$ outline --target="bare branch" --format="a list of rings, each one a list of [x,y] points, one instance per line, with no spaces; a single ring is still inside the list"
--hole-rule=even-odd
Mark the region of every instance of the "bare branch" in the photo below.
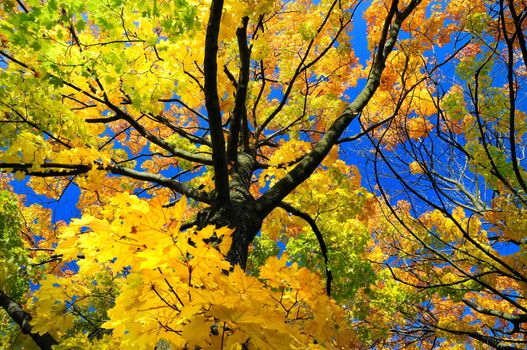
[[[291,205],[285,202],[280,202],[278,206],[282,208],[293,215],[301,218],[307,222],[311,227],[318,241],[325,265],[326,281],[326,292],[328,296],[331,296],[331,283],[333,278],[331,270],[329,268],[329,262],[327,254],[327,247],[321,232],[318,227],[315,220],[310,216],[306,213],[299,210],[295,208]]]

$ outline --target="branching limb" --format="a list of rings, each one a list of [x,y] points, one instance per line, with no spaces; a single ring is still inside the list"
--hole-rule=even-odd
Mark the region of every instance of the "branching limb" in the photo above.
[[[501,19],[503,36],[507,47],[507,71],[509,106],[509,140],[512,165],[514,173],[518,182],[524,193],[527,193],[527,185],[523,177],[521,168],[520,167],[517,154],[516,133],[516,108],[517,82],[515,78],[514,67],[515,36],[519,35],[520,44],[523,40],[523,45],[520,46],[522,50],[522,54],[527,54],[523,49],[527,49],[525,46],[525,42],[521,28],[517,28],[522,24],[516,24],[516,31],[511,38],[509,37],[506,26],[503,4],[500,2],[500,15]],[[510,10],[511,14],[515,13],[514,8],[514,4],[510,0]],[[518,20],[518,19],[517,15],[512,17]]]
[[[500,311],[486,308],[475,303],[467,299],[462,299],[461,301],[472,309],[480,313],[487,315],[496,317],[501,318],[510,322],[514,324],[520,323],[527,322],[527,314],[512,314],[505,312]]]
[[[204,66],[204,84],[205,102],[208,115],[212,145],[212,159],[215,176],[215,188],[217,195],[217,203],[225,204],[229,203],[229,185],[225,147],[225,142],[222,125],[221,112],[217,87],[217,63],[218,41],[221,18],[223,7],[223,0],[212,0],[206,34],[205,43]]]
[[[318,28],[315,36],[316,37],[310,40],[304,53],[292,77],[287,84],[287,87],[280,102],[276,108],[269,114],[261,125],[260,124],[255,132],[255,137],[257,141],[266,127],[280,112],[286,104],[292,91],[294,83],[301,74],[307,69],[306,62],[313,46],[315,43],[315,39],[322,31],[332,14],[334,9],[338,2],[339,1],[335,0],[332,4],[320,26]],[[317,59],[309,63],[309,66],[315,64],[318,59],[325,55],[329,49],[323,50]],[[333,40],[336,41],[340,33],[345,27],[341,27]]]
[[[187,151],[176,148],[161,138],[154,135],[142,125],[138,121],[111,102],[105,94],[103,98],[101,98],[78,87],[58,77],[55,77],[58,79],[64,84],[94,100],[106,106],[114,112],[116,116],[106,118],[88,119],[87,122],[111,122],[121,119],[126,121],[144,137],[154,144],[166,150],[175,156],[187,160],[207,165],[211,165],[212,161],[209,157],[197,155]],[[21,66],[35,73],[35,70],[24,63],[17,60],[17,59],[3,51],[0,51],[0,55]],[[223,133],[221,130],[221,120],[220,123],[220,130],[223,138]]]
[[[412,0],[402,12],[397,9],[398,1],[393,1],[384,24],[380,41],[370,73],[365,86],[355,99],[334,122],[323,137],[316,145],[313,149],[300,163],[257,200],[257,208],[262,216],[265,216],[274,208],[292,191],[301,183],[309,177],[336,143],[344,131],[348,126],[361,112],[370,100],[380,84],[381,75],[385,67],[385,63],[389,54],[394,48],[402,22],[409,16],[411,12],[420,2],[420,0]]]
[[[205,192],[188,187],[178,181],[165,177],[160,174],[155,174],[139,171],[114,164],[104,165],[101,163],[95,163],[95,165],[87,164],[69,164],[47,163],[39,165],[42,170],[32,170],[34,164],[14,163],[0,163],[0,169],[9,169],[12,171],[21,171],[28,175],[40,177],[63,176],[70,176],[79,175],[87,173],[94,168],[101,170],[105,170],[113,174],[121,175],[138,180],[150,182],[164,186],[188,197],[204,203],[211,204],[211,197]]]
[[[29,335],[39,347],[43,350],[51,350],[53,346],[59,343],[48,333],[38,334],[40,333],[33,332],[30,322],[32,318],[29,313],[22,309],[23,308],[0,289],[0,305],[7,313],[12,319],[21,329],[23,333]]]
[[[477,278],[458,265],[445,254],[431,246],[415,233],[412,229],[398,213],[396,209],[390,203],[385,190],[380,181],[379,174],[378,161],[382,160],[393,174],[396,176],[398,181],[402,181],[401,177],[394,173],[394,169],[384,154],[379,147],[381,140],[375,144],[376,154],[374,161],[374,175],[376,183],[379,184],[379,189],[382,199],[387,205],[390,213],[403,228],[409,234],[427,250],[441,259],[457,270],[460,274],[469,278],[503,299],[515,307],[527,313],[527,309],[516,300],[501,292],[483,279]],[[403,182],[406,191],[416,196],[435,209],[437,209],[454,223],[461,232],[465,233],[464,228],[460,226],[458,222],[447,211],[424,198],[417,191],[407,184]],[[478,244],[477,249],[489,256],[488,252]],[[465,238],[470,239],[470,235],[464,235]],[[502,259],[498,259],[498,261],[503,263]],[[518,280],[521,280],[521,276],[518,276]],[[511,269],[511,267],[505,266],[507,268]],[[472,237],[472,242],[474,241]]]
[[[329,262],[327,254],[327,247],[321,232],[318,227],[314,219],[306,213],[299,210],[295,208],[289,204],[285,202],[280,202],[278,206],[282,208],[293,215],[301,218],[309,224],[315,235],[319,244],[324,261],[325,265],[326,281],[326,292],[328,296],[331,296],[331,284],[333,279],[331,270],[329,268]]]
[[[442,331],[451,333],[453,334],[467,336],[486,344],[497,350],[520,350],[521,348],[504,344],[511,341],[509,340],[504,340],[497,337],[493,337],[484,335],[476,332],[468,331],[454,330],[439,326],[435,325],[430,325],[433,327]],[[524,344],[525,346],[525,342],[521,341],[519,342]]]
[[[352,136],[342,138],[337,141],[337,144],[356,140],[376,129],[380,127],[394,119],[398,114],[398,112],[402,106],[403,103],[411,92],[413,92],[415,88],[421,84],[436,72],[440,68],[444,66],[458,56],[459,52],[467,46],[471,41],[466,41],[443,61],[441,63],[434,65],[431,69],[427,70],[427,75],[420,79],[419,79],[413,84],[404,90],[398,100],[393,113],[388,117],[370,125],[366,128],[362,128],[360,132]],[[403,76],[407,70],[408,58],[407,56],[407,60],[405,63],[405,69],[402,74]],[[401,75],[401,80],[403,84],[405,84],[405,80]],[[439,105],[436,106],[439,108]]]
[[[162,185],[188,197],[204,203],[211,204],[211,197],[205,192],[188,187],[178,181],[165,177],[160,174],[155,174],[144,172],[134,170],[134,169],[122,167],[117,165],[110,165],[104,168],[114,174],[120,174],[137,180],[146,181]]]
[[[248,141],[246,99],[249,79],[250,61],[250,52],[247,43],[247,26],[249,21],[249,17],[243,17],[241,27],[237,29],[236,33],[240,57],[240,69],[236,92],[234,109],[229,134],[227,149],[227,159],[229,163],[236,164],[237,160],[238,146],[241,133],[241,137],[243,145],[248,145]]]
[[[186,160],[203,164],[208,165],[213,164],[210,158],[205,156],[201,156],[185,150],[179,149],[173,146],[161,138],[154,135],[142,125],[138,121],[128,114],[123,111],[108,100],[106,100],[105,103],[117,116],[126,121],[145,138],[154,144],[164,149],[169,152],[175,156]]]

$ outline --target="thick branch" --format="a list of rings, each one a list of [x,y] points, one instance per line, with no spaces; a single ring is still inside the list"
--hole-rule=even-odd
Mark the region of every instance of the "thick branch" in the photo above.
[[[476,332],[468,331],[459,331],[437,326],[438,325],[433,325],[433,327],[450,333],[458,335],[462,335],[470,337],[490,346],[495,349],[500,350],[520,350],[520,348],[514,346],[510,346],[503,343],[507,342],[496,337],[487,336]]]
[[[51,350],[52,346],[59,344],[49,333],[45,333],[41,334],[33,332],[30,323],[31,319],[31,315],[22,309],[23,308],[0,289],[0,305],[7,313],[11,317],[14,322],[18,324],[24,334],[28,334],[34,341],[42,350]]]
[[[520,47],[524,64],[527,68],[527,45],[525,35],[522,29],[523,22],[527,17],[527,13],[524,8],[519,16],[516,10],[515,5],[513,0],[508,0],[508,4],[512,19],[515,26],[515,34],[518,38],[518,43]]]
[[[18,5],[22,8],[25,13],[28,13],[29,12],[27,8],[23,3],[21,0],[17,0]]]
[[[91,165],[77,164],[70,164],[48,163],[40,164],[37,168],[38,170],[32,170],[36,167],[32,164],[28,163],[0,163],[0,170],[5,168],[7,172],[14,171],[20,171],[28,175],[40,177],[63,176],[71,176],[78,175],[86,173],[91,169]]]
[[[217,88],[217,62],[218,40],[223,4],[223,0],[212,0],[206,34],[205,45],[204,70],[204,76],[205,80],[204,87],[205,99],[210,128],[213,155],[212,158],[215,175],[215,188],[217,195],[217,202],[224,204],[229,203],[229,187],[225,146],[225,142],[222,125],[221,113]]]
[[[507,67],[507,71],[509,106],[509,139],[511,158],[514,173],[524,193],[527,193],[527,185],[524,180],[521,172],[517,155],[516,140],[516,127],[515,123],[516,117],[516,94],[517,92],[515,87],[516,83],[514,77],[514,38],[516,34],[510,39],[508,35],[504,15],[503,5],[501,4],[501,10],[500,10],[502,21],[502,29],[508,52]],[[514,4],[511,3],[511,15],[514,11]],[[520,27],[519,33],[517,28],[517,33],[523,35]],[[524,36],[520,36],[520,42],[523,37]]]
[[[274,208],[292,191],[301,183],[309,177],[335,144],[337,143],[339,138],[347,127],[363,109],[372,97],[379,85],[382,73],[384,69],[387,56],[392,51],[397,39],[400,27],[403,21],[420,2],[420,0],[412,0],[404,11],[400,12],[397,11],[398,1],[393,1],[392,5],[385,21],[377,53],[365,86],[355,99],[334,122],[324,136],[316,145],[312,151],[293,169],[284,177],[277,182],[274,186],[257,200],[257,208],[261,215],[265,216]]]
[[[488,309],[477,304],[467,299],[462,299],[461,301],[468,306],[478,312],[484,314],[491,316],[498,317],[513,323],[520,323],[527,322],[527,314],[512,314],[496,310]]]
[[[250,59],[250,53],[247,44],[247,27],[249,19],[248,17],[243,17],[242,21],[242,25],[236,32],[240,57],[240,68],[232,120],[229,132],[229,136],[227,150],[227,158],[229,162],[236,163],[237,161],[237,153],[240,136],[240,132],[243,124],[244,128],[242,136],[242,141],[244,145],[247,145],[248,140],[247,139],[248,135],[246,130],[247,120],[246,99],[249,79]]]
[[[201,164],[208,165],[212,164],[211,159],[205,156],[201,156],[188,151],[179,149],[173,146],[169,143],[153,134],[142,125],[135,119],[131,116],[124,112],[116,106],[106,99],[105,104],[117,114],[115,115],[126,121],[144,137],[151,142],[156,145],[164,149],[169,152],[175,156],[192,162],[196,162]]]
[[[211,199],[207,193],[185,186],[180,182],[163,176],[159,174],[155,174],[139,171],[113,164],[109,165],[104,165],[100,163],[95,163],[95,167],[100,170],[105,170],[113,174],[126,176],[137,180],[150,182],[167,187],[183,195],[201,202],[211,204]],[[40,177],[63,176],[69,176],[85,174],[94,168],[92,164],[71,164],[45,163],[38,166],[43,170],[32,170],[34,164],[14,163],[0,163],[0,169],[9,169],[23,172],[27,175]]]
[[[113,174],[119,174],[138,180],[151,182],[162,185],[188,197],[204,203],[211,204],[211,200],[209,195],[202,191],[187,187],[180,182],[163,176],[159,174],[155,174],[133,170],[134,169],[114,165],[110,165],[105,168]]]

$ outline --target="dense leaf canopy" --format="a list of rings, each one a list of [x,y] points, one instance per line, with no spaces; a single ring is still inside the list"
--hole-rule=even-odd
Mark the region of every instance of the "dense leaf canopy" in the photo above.
[[[386,0],[258,1],[226,0],[4,0],[0,5],[0,339],[0,348],[83,349],[361,349],[436,348],[519,349],[527,347],[527,178],[526,174],[527,4],[522,0]]]

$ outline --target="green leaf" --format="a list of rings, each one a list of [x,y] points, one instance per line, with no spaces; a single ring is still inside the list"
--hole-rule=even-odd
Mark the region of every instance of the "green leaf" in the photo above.
[[[82,32],[85,28],[86,27],[86,23],[83,19],[79,19],[76,24],[75,27],[75,28],[78,32]]]

